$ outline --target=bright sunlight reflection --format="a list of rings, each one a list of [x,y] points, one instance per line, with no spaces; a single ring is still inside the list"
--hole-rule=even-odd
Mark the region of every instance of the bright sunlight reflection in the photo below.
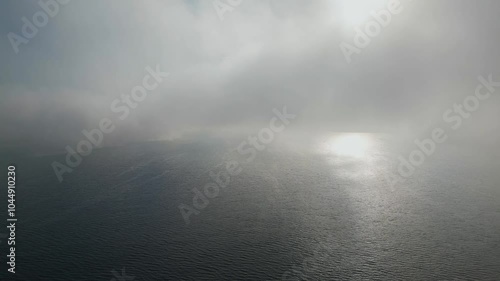
[[[371,141],[369,136],[365,134],[351,133],[347,134],[343,134],[336,137],[330,142],[329,147],[330,151],[340,156],[347,156],[352,157],[361,158],[365,156],[369,150],[371,145]]]

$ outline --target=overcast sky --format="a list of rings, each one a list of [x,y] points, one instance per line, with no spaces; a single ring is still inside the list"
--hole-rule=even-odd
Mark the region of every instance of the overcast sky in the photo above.
[[[96,128],[102,118],[107,117],[116,122],[117,129],[104,139],[107,145],[132,141],[168,139],[198,132],[249,131],[266,126],[273,113],[271,109],[285,106],[298,116],[293,128],[313,133],[342,131],[411,133],[424,134],[441,123],[443,112],[473,93],[478,83],[477,77],[491,74],[500,82],[500,1],[492,0],[401,1],[402,11],[392,17],[390,24],[382,29],[360,53],[353,55],[349,64],[339,46],[343,41],[352,45],[356,26],[363,27],[371,18],[368,12],[386,9],[387,1],[244,0],[220,18],[211,0],[132,1],[116,0],[75,0],[59,7],[60,11],[26,43],[19,45],[16,53],[8,36],[10,32],[22,36],[23,16],[32,21],[33,14],[42,10],[37,1],[6,0],[0,3],[0,63],[0,139],[2,143],[33,145],[52,149],[74,143],[82,138],[81,130]],[[147,66],[171,73],[123,121],[109,109],[112,101],[141,83]],[[471,138],[500,140],[500,89],[497,95],[484,102],[459,134]]]

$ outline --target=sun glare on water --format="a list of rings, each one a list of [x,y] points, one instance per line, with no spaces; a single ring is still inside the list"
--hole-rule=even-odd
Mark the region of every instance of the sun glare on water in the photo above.
[[[343,134],[333,138],[328,145],[330,151],[337,155],[350,157],[361,158],[365,157],[369,151],[371,146],[371,140],[369,136],[370,135],[354,133],[350,133],[348,134]]]

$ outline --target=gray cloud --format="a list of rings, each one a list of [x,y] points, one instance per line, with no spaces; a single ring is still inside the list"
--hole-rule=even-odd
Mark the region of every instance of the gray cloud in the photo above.
[[[4,34],[0,44],[0,60],[3,68],[0,77],[0,116],[1,142],[30,145],[45,149],[62,149],[82,138],[81,130],[96,128],[101,117],[116,119],[117,129],[104,139],[107,145],[135,141],[179,137],[187,133],[210,131],[244,131],[263,126],[272,114],[272,108],[286,105],[300,116],[294,128],[308,132],[359,131],[400,132],[409,130],[415,134],[423,134],[441,121],[445,110],[474,91],[478,75],[492,74],[500,81],[500,64],[498,30],[500,23],[497,13],[500,3],[496,1],[401,1],[404,9],[369,45],[348,64],[339,48],[341,41],[352,42],[354,27],[343,23],[342,6],[348,0],[330,1],[245,1],[220,21],[210,1],[74,1],[62,7],[58,14],[15,54],[7,37],[8,32],[20,33],[23,15],[29,18],[40,9],[36,1],[2,1],[0,33]],[[141,83],[146,66],[157,66],[171,74],[126,120],[120,121],[109,108],[112,100]],[[473,125],[464,126],[459,134],[466,138],[500,140],[499,111],[500,100],[498,96],[488,100],[474,116]]]

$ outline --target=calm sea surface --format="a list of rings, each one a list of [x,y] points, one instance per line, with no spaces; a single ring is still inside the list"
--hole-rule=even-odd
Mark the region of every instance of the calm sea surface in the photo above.
[[[4,238],[1,244],[1,280],[117,280],[194,280],[500,280],[500,170],[498,155],[450,145],[441,147],[419,167],[411,178],[392,186],[388,183],[385,174],[397,171],[390,145],[379,139],[365,157],[338,156],[324,148],[304,150],[276,146],[257,153],[255,160],[245,163],[246,156],[239,155],[222,142],[212,141],[184,143],[159,142],[101,149],[84,158],[83,163],[59,184],[50,165],[53,160],[64,161],[64,155],[22,158],[17,161],[17,227],[16,278],[6,274],[7,243]],[[180,204],[192,205],[193,187],[202,190],[207,183],[213,182],[209,174],[224,169],[217,165],[228,159],[240,160],[243,170],[239,175],[231,177],[230,183],[197,214],[190,217],[191,223],[186,225],[178,208]],[[0,216],[6,218],[6,192],[5,192]]]

